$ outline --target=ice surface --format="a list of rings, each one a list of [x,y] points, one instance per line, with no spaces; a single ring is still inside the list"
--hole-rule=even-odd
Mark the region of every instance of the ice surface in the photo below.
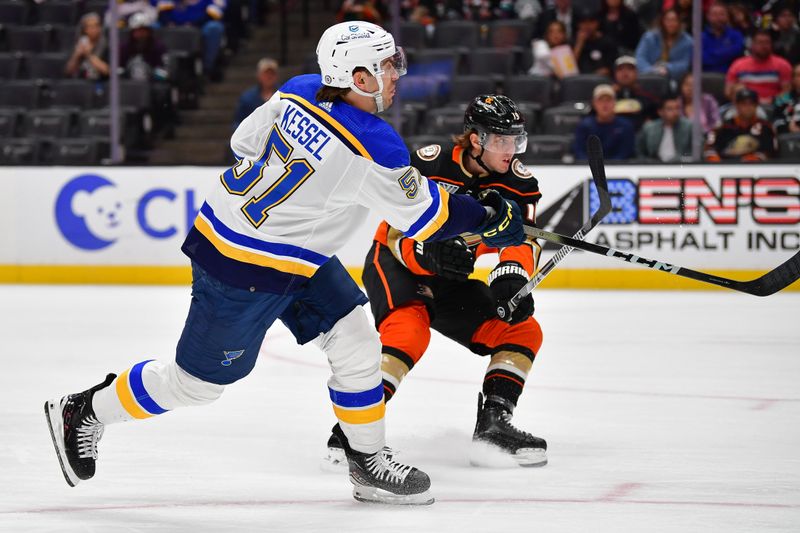
[[[333,418],[325,384],[328,374],[324,356],[312,346],[299,347],[279,323],[269,333],[255,371],[210,406],[185,409],[145,421],[109,426],[101,443],[97,477],[72,489],[65,484],[52,449],[42,407],[46,399],[82,390],[142,359],[172,357],[189,303],[189,288],[0,286],[0,335],[4,363],[0,378],[0,531],[182,532],[273,531],[366,531],[713,532],[800,532],[800,294],[778,294],[764,299],[728,292],[667,292],[541,291],[536,294],[537,315],[546,338],[517,410],[515,424],[548,440],[550,465],[539,469],[482,469],[469,466],[469,449],[479,389],[486,362],[435,333],[427,355],[408,377],[387,410],[389,444],[401,450],[403,459],[429,472],[437,502],[428,508],[394,508],[357,503],[346,476],[322,472],[319,463]]]

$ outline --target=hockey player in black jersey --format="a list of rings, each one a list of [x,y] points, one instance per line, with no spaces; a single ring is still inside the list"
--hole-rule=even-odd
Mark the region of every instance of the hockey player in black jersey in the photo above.
[[[363,280],[381,338],[384,397],[388,401],[428,348],[431,327],[477,354],[490,357],[478,401],[478,413],[473,438],[475,452],[485,444],[513,458],[520,466],[544,466],[546,461],[546,441],[520,430],[511,423],[512,415],[535,357],[542,343],[541,327],[533,316],[534,302],[530,295],[524,299],[514,313],[505,321],[496,315],[497,302],[507,302],[528,280],[535,271],[540,248],[534,241],[503,248],[488,248],[469,236],[431,243],[421,243],[407,237],[384,221],[380,224],[365,262]],[[412,155],[412,164],[448,191],[478,197],[491,188],[517,202],[527,223],[533,225],[540,196],[537,180],[514,155],[525,151],[527,136],[523,118],[514,102],[505,96],[483,95],[473,99],[465,113],[464,131],[449,144],[425,146]],[[467,277],[472,273],[476,257],[484,253],[499,253],[499,261],[489,276],[488,283]],[[344,461],[340,432],[335,429],[328,443],[328,464]],[[472,464],[485,464],[485,454],[472,453]]]

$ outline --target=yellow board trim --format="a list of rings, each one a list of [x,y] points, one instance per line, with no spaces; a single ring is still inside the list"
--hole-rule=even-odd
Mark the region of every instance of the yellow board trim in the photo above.
[[[185,285],[191,283],[191,269],[187,266],[137,266],[133,265],[119,266],[108,265],[104,266],[74,265],[0,265],[0,283],[51,284],[120,284],[151,285]]]
[[[116,384],[116,392],[121,403],[124,408],[133,418],[140,419],[145,419],[153,416],[142,409],[135,400],[130,389],[129,380],[129,369],[118,376]]]
[[[99,266],[77,265],[0,265],[0,283],[13,284],[85,284],[148,285],[187,285],[191,283],[191,269],[187,266]],[[680,277],[648,270],[604,269],[555,269],[537,289],[605,289],[612,290],[623,289],[646,290],[727,290],[715,286]],[[743,280],[753,279],[763,275],[765,271],[749,270],[709,270],[709,274]],[[348,272],[360,286],[363,267],[347,267]],[[491,269],[479,267],[471,277],[485,281]],[[800,280],[786,288],[781,292],[800,292]]]
[[[385,404],[382,400],[381,403],[367,409],[355,410],[344,409],[333,404],[333,409],[337,418],[342,422],[349,424],[365,424],[375,422],[381,420],[385,414]]]
[[[442,227],[449,216],[449,193],[442,188],[438,184],[435,186],[439,187],[439,193],[440,207],[438,215],[430,222],[428,226],[414,237],[417,240],[423,241],[432,235]]]
[[[242,262],[272,268],[284,272],[301,276],[310,277],[316,272],[317,268],[287,260],[282,260],[273,258],[239,249],[232,246],[221,240],[203,218],[199,217],[195,221],[195,226],[212,244],[218,251],[227,257]]]
[[[358,139],[336,120],[328,114],[317,108],[316,105],[297,95],[286,93],[280,93],[282,98],[295,101],[303,105],[305,110],[306,109],[314,113],[320,119],[338,131],[343,136],[359,151],[360,155],[369,160],[373,160],[370,154]]]

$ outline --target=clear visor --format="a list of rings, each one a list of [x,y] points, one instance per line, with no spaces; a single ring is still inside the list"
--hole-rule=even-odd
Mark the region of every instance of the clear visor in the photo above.
[[[503,135],[492,133],[485,135],[482,145],[485,151],[489,152],[504,153],[508,154],[513,153],[521,153],[525,152],[527,145],[527,133],[516,135]]]
[[[407,72],[407,60],[403,48],[398,46],[395,51],[394,55],[382,61],[380,66],[381,68],[381,72],[396,73],[398,77],[405,75]]]

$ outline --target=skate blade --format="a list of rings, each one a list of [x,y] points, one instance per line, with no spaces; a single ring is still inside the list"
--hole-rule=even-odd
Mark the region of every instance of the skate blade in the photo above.
[[[541,448],[528,448],[519,450],[512,456],[521,467],[542,467],[548,464],[548,460],[546,454],[546,450]]]
[[[81,481],[71,468],[67,459],[63,441],[63,423],[60,406],[53,399],[44,403],[44,409],[51,437],[61,469],[66,481],[71,487],[74,487]]]
[[[353,498],[360,502],[369,503],[395,505],[409,505],[420,506],[433,504],[435,500],[429,490],[421,493],[409,495],[399,495],[378,488],[354,484],[353,493]]]
[[[320,462],[320,468],[324,471],[334,473],[345,473],[349,471],[349,464],[346,458],[345,451],[341,448],[328,448],[328,452],[327,456],[322,458]]]
[[[545,449],[537,448],[527,448],[518,450],[515,454],[511,454],[502,450],[498,447],[484,442],[474,441],[470,449],[470,464],[477,467],[494,468],[539,467],[545,466],[548,462]]]

